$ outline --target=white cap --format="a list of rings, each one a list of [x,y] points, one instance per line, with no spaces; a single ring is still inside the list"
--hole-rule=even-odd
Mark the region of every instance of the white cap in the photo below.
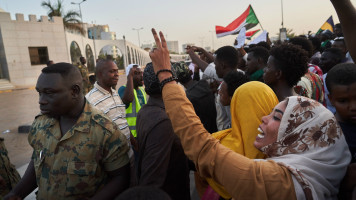
[[[132,68],[134,67],[132,66],[139,66],[136,68],[141,68],[141,66],[137,64],[129,64],[126,68],[126,76],[128,76],[131,69]]]

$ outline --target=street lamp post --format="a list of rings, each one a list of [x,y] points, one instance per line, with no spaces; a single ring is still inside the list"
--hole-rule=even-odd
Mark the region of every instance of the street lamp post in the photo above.
[[[283,0],[281,0],[281,9],[282,19],[282,23],[281,24],[283,29],[284,27],[284,20],[283,7]]]
[[[285,27],[284,29],[284,21],[283,6],[283,0],[281,0],[281,7],[282,21],[281,26],[282,24],[282,28],[280,28],[280,33],[279,38],[281,41],[285,41],[287,38],[287,31]]]
[[[71,2],[71,4],[78,5],[79,5],[79,8],[81,20],[83,28],[84,31],[83,21],[81,9],[81,4],[85,2],[87,0],[83,0],[79,3]]]
[[[81,20],[83,31],[85,32],[83,20],[82,15],[81,8],[81,4],[85,2],[87,0],[82,0],[82,1],[78,3],[72,2],[71,3],[71,4],[78,5],[79,5],[79,8]],[[85,51],[84,43],[83,38],[82,36],[82,39],[83,51]]]
[[[136,30],[138,35],[139,48],[140,47],[141,48],[140,42],[140,38],[139,31],[143,29],[143,27],[139,28],[132,28],[132,30]]]
[[[83,0],[79,3],[71,2],[71,4],[79,5],[80,16],[81,18],[82,24],[83,22],[83,21],[81,9],[81,4],[87,0]]]
[[[125,35],[123,35],[124,45],[124,50],[125,54],[124,61],[124,66],[128,66],[128,64],[130,61],[128,59],[127,49],[126,44],[126,40]]]

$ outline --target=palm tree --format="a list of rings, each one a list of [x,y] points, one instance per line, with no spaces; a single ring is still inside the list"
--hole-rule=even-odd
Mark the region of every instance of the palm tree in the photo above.
[[[292,29],[286,28],[287,34],[286,32],[287,38],[291,38],[296,37],[296,35],[293,31],[295,30]],[[280,33],[277,33],[278,38],[280,38]]]
[[[52,4],[50,0],[46,0],[48,1],[42,1],[41,6],[47,9],[48,11],[48,16],[51,20],[54,16],[58,16],[63,18],[63,23],[65,28],[67,29],[79,31],[82,35],[85,35],[85,31],[82,25],[82,22],[77,18],[81,17],[79,13],[75,11],[71,10],[67,12],[64,11],[63,5],[63,1],[61,0],[57,0],[57,4]]]

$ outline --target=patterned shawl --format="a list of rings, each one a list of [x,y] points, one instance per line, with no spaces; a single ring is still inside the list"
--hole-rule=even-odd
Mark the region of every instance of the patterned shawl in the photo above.
[[[343,134],[333,114],[327,109],[316,101],[303,97],[298,96],[288,97],[288,104],[284,113],[278,133],[278,137],[276,142],[260,149],[269,156],[268,160],[273,160],[279,164],[288,168],[292,174],[298,200],[299,199],[337,199],[339,185],[346,172],[346,170],[351,158],[349,150]]]

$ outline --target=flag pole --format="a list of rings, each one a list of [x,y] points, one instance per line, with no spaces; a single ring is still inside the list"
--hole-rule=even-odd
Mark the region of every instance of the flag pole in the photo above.
[[[281,11],[282,17],[282,23],[281,24],[283,29],[284,27],[284,20],[283,7],[283,0],[281,0],[281,9],[282,13]]]
[[[264,31],[264,30],[260,22],[259,23],[260,27],[261,25],[262,31]],[[257,19],[257,16],[256,17]]]

